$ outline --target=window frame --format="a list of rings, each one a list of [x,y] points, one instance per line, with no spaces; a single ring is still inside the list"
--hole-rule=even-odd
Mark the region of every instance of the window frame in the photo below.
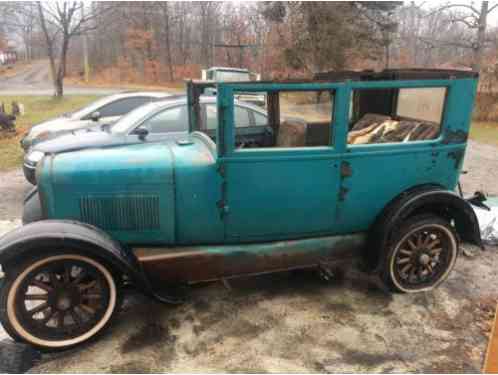
[[[388,88],[398,89],[395,98],[394,116],[396,115],[399,97],[399,90],[404,89],[431,88],[445,88],[444,102],[443,103],[438,135],[434,139],[407,141],[409,142],[386,142],[378,143],[356,144],[349,144],[346,136],[346,150],[353,152],[355,150],[361,151],[366,149],[374,151],[378,148],[385,149],[385,148],[394,149],[402,148],[403,149],[415,146],[435,144],[440,143],[443,139],[446,126],[447,113],[448,109],[448,100],[452,84],[450,80],[437,80],[441,83],[436,85],[432,84],[429,85],[421,84],[424,80],[412,81],[391,81],[394,82],[400,82],[400,85],[394,85]],[[360,87],[366,82],[355,82],[356,84],[360,83],[361,84],[351,88],[351,98],[353,98],[354,92],[356,90],[385,88],[374,84],[369,84],[368,87]],[[405,117],[404,118],[412,120],[419,121],[421,120]],[[349,134],[349,122],[347,125],[347,134]]]
[[[218,124],[217,135],[217,157],[222,158],[236,158],[275,156],[295,156],[337,153],[354,153],[366,150],[371,151],[390,149],[394,151],[407,150],[425,145],[444,143],[445,134],[450,131],[458,131],[459,124],[448,125],[458,120],[456,116],[457,111],[453,110],[456,114],[449,113],[450,101],[454,107],[457,101],[458,85],[467,85],[460,79],[456,80],[450,79],[381,80],[363,81],[346,80],[338,82],[274,83],[217,83]],[[329,146],[294,148],[262,148],[235,150],[235,133],[233,127],[233,115],[234,91],[259,92],[269,93],[283,91],[334,91],[334,100],[330,134],[331,138]],[[440,133],[437,139],[416,141],[403,143],[389,143],[358,145],[352,147],[346,142],[349,129],[349,112],[353,90],[360,89],[405,88],[431,88],[446,87],[446,92]]]
[[[336,112],[336,107],[338,107],[344,99],[337,95],[338,89],[345,84],[341,82],[327,83],[319,82],[312,83],[291,83],[279,84],[286,87],[278,89],[275,84],[267,83],[226,83],[218,84],[217,99],[218,113],[222,112],[226,115],[218,117],[218,127],[217,140],[222,138],[222,142],[217,141],[217,148],[218,156],[237,156],[244,157],[273,155],[280,156],[290,152],[296,155],[303,154],[309,155],[320,154],[329,154],[335,150],[336,124],[338,120]],[[253,92],[265,92],[265,94],[276,92],[306,92],[329,91],[333,99],[331,115],[329,126],[331,127],[330,132],[329,144],[325,146],[285,147],[268,147],[244,149],[235,149],[235,134],[229,125],[232,121],[234,117],[234,97],[238,91]]]

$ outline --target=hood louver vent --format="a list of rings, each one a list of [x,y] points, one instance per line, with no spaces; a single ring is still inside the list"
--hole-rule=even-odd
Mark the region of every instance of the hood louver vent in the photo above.
[[[84,197],[80,199],[80,204],[81,218],[83,221],[96,226],[102,229],[112,231],[134,231],[157,230],[160,228],[159,210],[159,196],[152,196],[135,195],[131,196],[109,197]]]

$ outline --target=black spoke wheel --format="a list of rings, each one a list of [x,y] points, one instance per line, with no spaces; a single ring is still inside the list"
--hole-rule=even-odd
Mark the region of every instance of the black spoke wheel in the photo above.
[[[64,348],[78,344],[91,338],[104,328],[109,322],[116,308],[118,297],[118,289],[111,271],[98,260],[77,254],[59,254],[29,261],[21,265],[13,272],[8,273],[6,284],[2,289],[2,308],[5,302],[6,315],[2,314],[2,322],[12,336],[42,348]]]
[[[404,292],[419,292],[433,289],[446,279],[453,268],[458,254],[458,241],[454,230],[448,222],[434,215],[425,215],[410,219],[405,225],[401,227],[398,234],[394,236],[383,271],[385,280],[390,287],[397,291]]]

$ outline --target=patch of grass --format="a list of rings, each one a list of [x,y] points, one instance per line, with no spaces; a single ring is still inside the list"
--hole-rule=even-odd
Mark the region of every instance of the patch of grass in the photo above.
[[[493,145],[498,147],[498,122],[483,122],[473,121],[470,131],[470,138],[476,141]]]
[[[67,112],[76,110],[97,99],[97,96],[70,96],[60,99],[56,99],[46,96],[0,96],[0,102],[5,103],[7,113],[11,113],[11,104],[13,100],[23,104],[25,108],[25,115],[17,118],[16,123],[17,134],[8,138],[0,139],[0,171],[3,171],[22,166],[23,157],[23,151],[20,145],[20,140],[29,129],[36,124]]]

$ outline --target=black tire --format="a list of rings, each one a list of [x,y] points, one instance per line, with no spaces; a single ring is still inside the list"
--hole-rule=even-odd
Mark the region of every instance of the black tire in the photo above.
[[[384,282],[393,292],[412,293],[432,290],[442,283],[449,275],[455,264],[459,251],[458,237],[454,229],[449,222],[438,216],[430,214],[425,214],[412,217],[402,224],[396,232],[392,234],[388,249],[382,263],[381,275]]]
[[[122,299],[121,278],[103,261],[77,251],[54,251],[35,256],[14,264],[10,264],[0,291],[0,321],[7,333],[15,340],[29,344],[42,350],[60,350],[69,348],[95,338],[107,329],[118,310]]]
[[[40,359],[40,353],[30,346],[22,343],[17,343],[8,339],[0,341],[0,373],[9,373],[18,374],[27,372],[32,367],[36,361]]]

